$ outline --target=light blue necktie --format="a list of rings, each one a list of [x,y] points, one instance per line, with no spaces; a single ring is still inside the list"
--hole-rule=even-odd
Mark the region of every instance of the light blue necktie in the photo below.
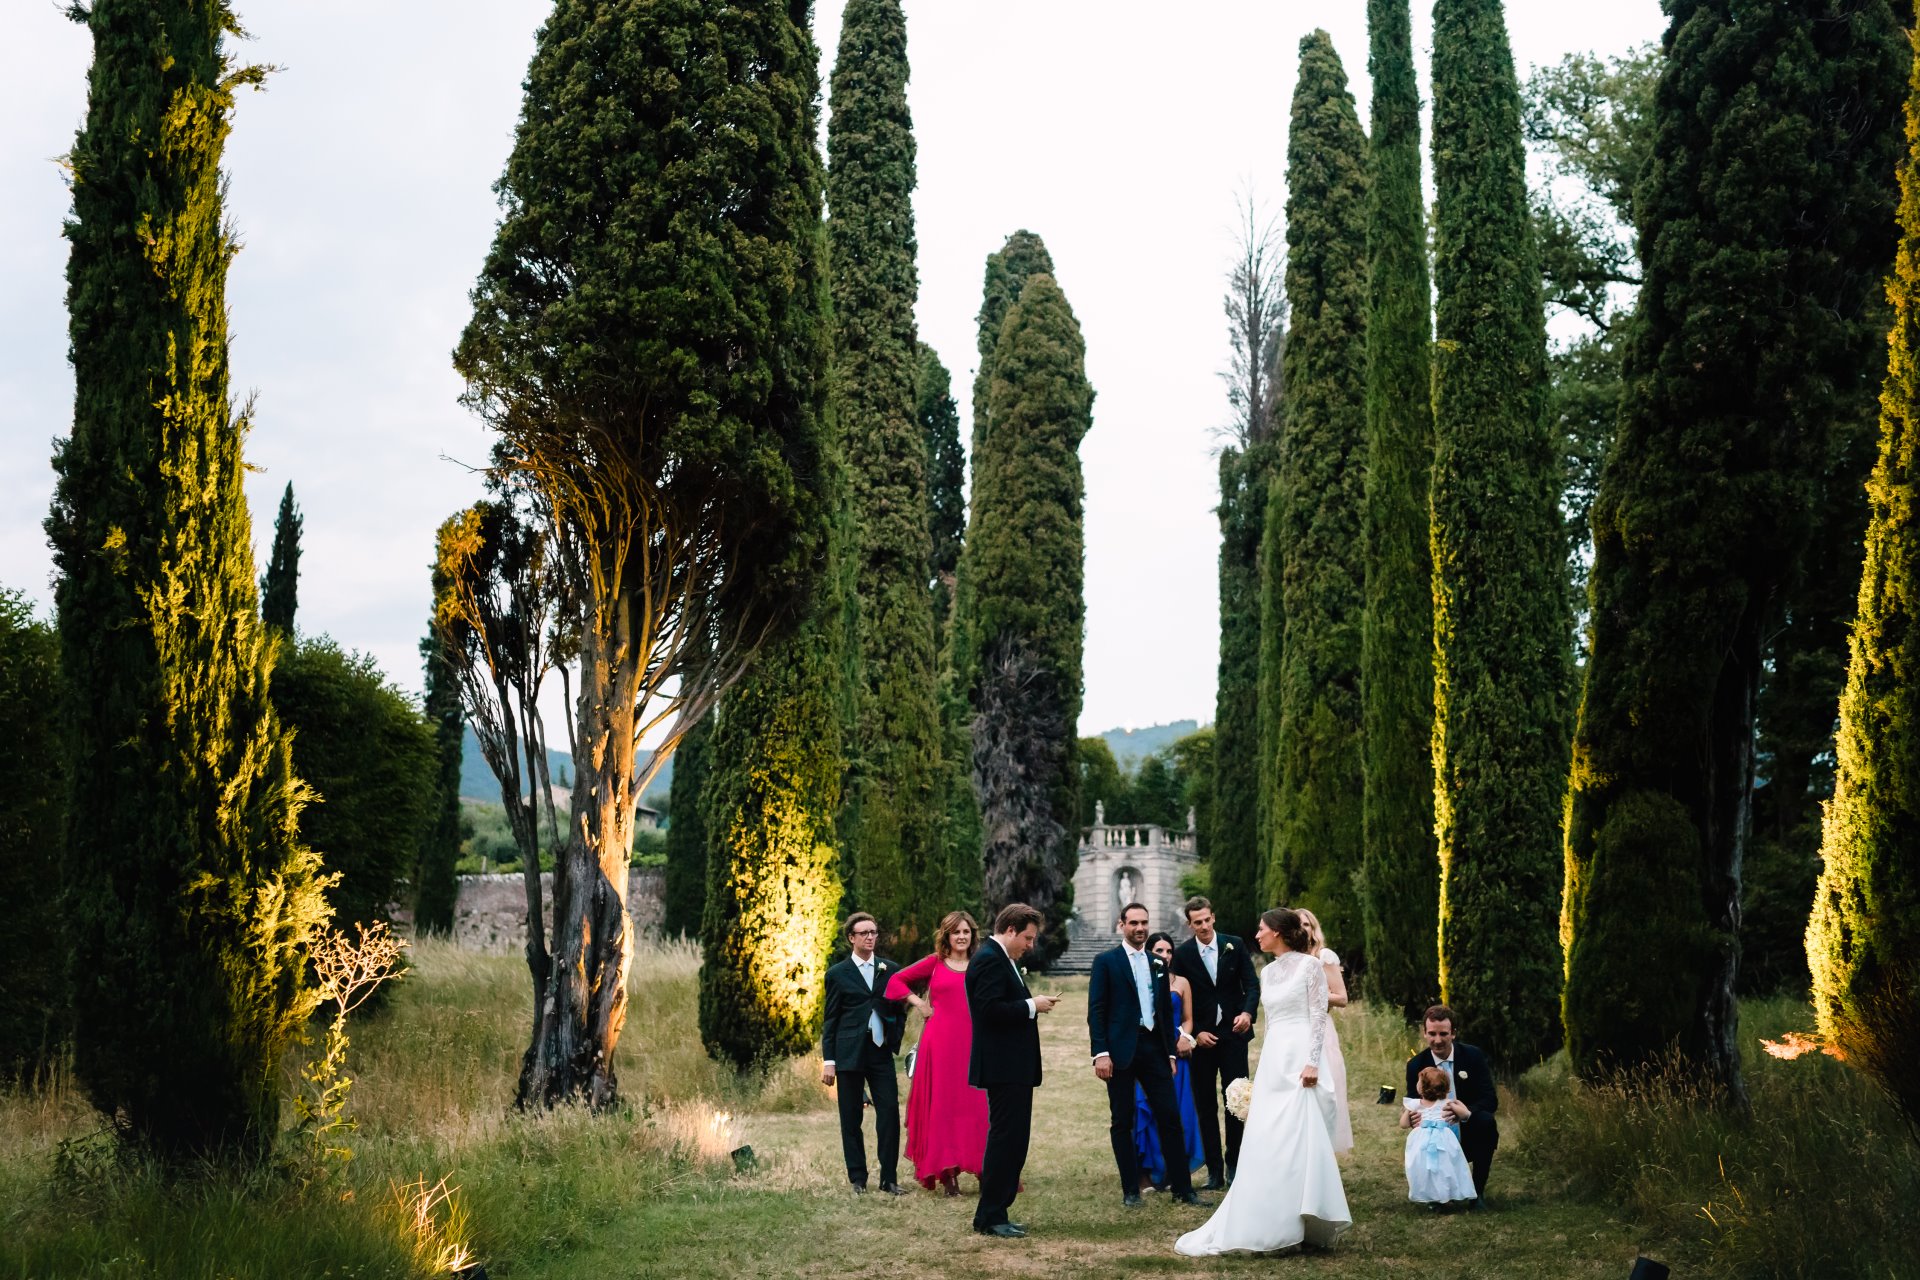
[[[870,1013],[869,1023],[873,1042],[876,1046],[884,1047],[884,1035],[881,1021],[876,1010]],[[869,989],[874,989],[874,961],[859,962],[859,967]]]
[[[1136,985],[1137,997],[1141,1010],[1141,1025],[1150,1030],[1154,1029],[1154,1016],[1151,986],[1146,953],[1128,951]]]

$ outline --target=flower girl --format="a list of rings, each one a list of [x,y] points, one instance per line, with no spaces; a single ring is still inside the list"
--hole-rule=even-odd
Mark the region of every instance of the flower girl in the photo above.
[[[1411,1128],[1405,1148],[1405,1168],[1411,1201],[1439,1206],[1452,1201],[1472,1201],[1476,1197],[1471,1169],[1463,1153],[1457,1133],[1457,1120],[1464,1120],[1469,1114],[1462,1103],[1448,1103],[1449,1077],[1440,1067],[1427,1067],[1418,1074],[1419,1099],[1406,1099]]]

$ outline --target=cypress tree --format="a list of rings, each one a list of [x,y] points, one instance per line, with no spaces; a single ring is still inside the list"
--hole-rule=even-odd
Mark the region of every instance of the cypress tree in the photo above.
[[[0,1085],[30,1078],[58,1060],[71,1029],[67,967],[70,957],[60,900],[65,875],[63,843],[67,819],[67,760],[61,736],[58,643],[52,628],[36,618],[26,599],[16,591],[0,588],[0,882],[8,886],[0,914],[0,1058]]]
[[[1077,447],[1091,424],[1092,390],[1085,377],[1084,342],[1068,301],[1050,274],[1034,274],[1003,318],[995,350],[984,439],[974,453],[973,517],[960,571],[968,609],[964,626],[974,653],[972,777],[987,839],[983,857],[988,911],[1017,900],[1032,904],[1049,918],[1041,958],[1050,958],[1064,947],[1077,845],[1077,725],[1082,697],[1084,488]]]
[[[275,533],[268,565],[260,584],[262,618],[269,628],[283,635],[292,636],[297,608],[298,568],[303,519],[295,503],[292,485],[290,481],[284,490],[275,522]]]
[[[446,935],[452,932],[458,893],[457,865],[462,841],[460,783],[465,725],[458,680],[439,633],[430,625],[419,646],[424,668],[424,713],[433,734],[436,765],[430,801],[430,812],[413,876],[415,929],[421,933]],[[450,588],[440,564],[433,565],[433,600],[445,598]],[[443,523],[441,537],[447,536]]]
[[[704,793],[707,785],[714,716],[710,713],[685,734],[673,756],[674,771],[669,793],[669,825],[667,829],[663,929],[670,934],[698,937],[702,927],[708,876],[709,840],[705,817]]]
[[[1704,0],[1674,7],[1655,104],[1656,151],[1634,198],[1646,283],[1625,355],[1623,415],[1593,510],[1592,647],[1575,749],[1566,839],[1566,1037],[1576,1070],[1638,1069],[1676,1050],[1733,1098],[1741,1095],[1735,997],[1743,864],[1752,781],[1756,697],[1767,639],[1803,558],[1830,453],[1867,404],[1884,330],[1880,281],[1895,248],[1893,214],[1902,74],[1901,27],[1886,0],[1807,0],[1770,7]],[[1661,964],[1635,966],[1621,951],[1661,938]]]
[[[1500,0],[1438,0],[1434,13],[1433,69],[1437,311],[1434,392],[1436,452],[1431,497],[1435,664],[1435,804],[1440,866],[1439,971],[1441,990],[1495,1059],[1513,1069],[1531,1064],[1557,1045],[1555,913],[1559,888],[1557,846],[1567,763],[1564,705],[1570,663],[1571,623],[1565,592],[1556,446],[1545,416],[1545,333],[1538,257],[1528,212],[1518,93]]]
[[[944,651],[966,521],[964,486],[966,461],[959,437],[957,405],[952,396],[950,374],[933,348],[919,344],[919,364],[916,382],[917,416],[926,445],[926,463],[931,592],[937,645]]]
[[[1408,0],[1369,0],[1371,107],[1371,177],[1367,211],[1370,272],[1367,331],[1364,569],[1365,597],[1362,630],[1363,898],[1369,991],[1414,1019],[1438,993],[1436,960],[1439,866],[1433,836],[1431,735],[1433,715],[1432,564],[1429,541],[1428,494],[1433,458],[1430,347],[1430,290],[1419,154],[1419,103]]]
[[[854,598],[857,602],[858,723],[849,782],[858,819],[853,835],[854,897],[888,927],[895,952],[911,958],[930,947],[933,928],[944,911],[947,886],[936,805],[941,760],[931,596],[926,436],[919,422],[916,383],[920,364],[913,313],[917,290],[913,209],[914,146],[907,100],[906,26],[900,0],[850,0],[843,15],[828,134],[828,228],[834,267],[835,391],[845,452],[853,528]]]
[[[1269,900],[1312,908],[1345,952],[1363,950],[1362,920],[1353,881],[1361,861],[1360,651],[1364,568],[1361,553],[1366,439],[1367,145],[1339,57],[1327,32],[1316,30],[1303,39],[1288,138],[1287,293],[1291,324],[1282,362],[1287,401],[1277,477],[1267,515],[1280,555],[1268,563],[1284,622],[1277,681],[1267,691],[1277,698],[1276,774],[1267,880]]]
[[[1220,639],[1215,726],[1215,815],[1211,842],[1202,846],[1210,874],[1210,896],[1222,929],[1249,938],[1262,906],[1260,890],[1264,862],[1259,841],[1261,801],[1260,654],[1262,632],[1259,557],[1264,521],[1272,443],[1264,440],[1222,450],[1219,466],[1221,547],[1219,553]]]
[[[1871,516],[1837,739],[1837,778],[1832,801],[1825,808],[1821,874],[1805,939],[1820,1033],[1853,1064],[1877,1079],[1913,1122],[1920,1123],[1920,1087],[1912,1068],[1920,1052],[1920,751],[1915,750],[1920,718],[1920,528],[1920,304],[1920,46],[1916,46],[1906,105],[1907,152],[1900,167],[1899,246],[1889,292],[1895,314],[1883,394],[1878,459],[1868,487]]]
[[[101,0],[75,12],[95,36],[87,114],[74,147],[68,300],[76,391],[73,433],[55,449],[57,488],[47,525],[60,573],[56,588],[73,804],[67,828],[68,923],[75,951],[75,1069],[94,1103],[128,1133],[170,1159],[264,1154],[278,1127],[280,1061],[316,1000],[304,977],[308,939],[326,918],[319,861],[296,835],[304,796],[269,691],[274,646],[260,621],[241,457],[247,421],[230,400],[224,274],[236,246],[226,228],[219,166],[236,85],[259,81],[261,71],[235,65],[222,46],[238,24],[225,0]]]
[[[1050,254],[1040,236],[1023,229],[1011,234],[1000,250],[988,256],[985,268],[982,305],[976,317],[978,365],[972,390],[972,456],[977,457],[990,428],[993,368],[1000,332],[1007,312],[1020,298],[1028,281],[1037,274],[1052,274],[1054,269]],[[969,530],[974,526],[970,515]]]

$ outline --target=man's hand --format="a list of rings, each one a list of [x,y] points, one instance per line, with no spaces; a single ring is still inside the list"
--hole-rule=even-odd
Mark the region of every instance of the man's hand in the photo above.
[[[1236,1016],[1232,1024],[1232,1031],[1237,1034],[1245,1034],[1251,1027],[1252,1019],[1250,1014],[1243,1012]]]
[[[1446,1104],[1446,1113],[1457,1121],[1464,1121],[1470,1118],[1472,1113],[1466,1105],[1457,1099],[1451,1099]]]
[[[834,1085],[836,1080],[836,1069],[833,1063],[825,1063],[823,1067],[821,1079],[824,1085],[830,1087]]]
[[[1212,1032],[1201,1031],[1195,1039],[1197,1047],[1212,1049],[1218,1045],[1218,1037]]]
[[[1103,1055],[1094,1061],[1093,1066],[1094,1073],[1099,1080],[1104,1081],[1111,1080],[1113,1073],[1113,1066],[1110,1056]]]
[[[1036,995],[1032,997],[1035,1003],[1036,1013],[1042,1013],[1050,1011],[1058,1004],[1058,997],[1047,995]]]
[[[1176,1041],[1176,1052],[1178,1056],[1183,1057],[1189,1056],[1198,1040],[1182,1031]]]

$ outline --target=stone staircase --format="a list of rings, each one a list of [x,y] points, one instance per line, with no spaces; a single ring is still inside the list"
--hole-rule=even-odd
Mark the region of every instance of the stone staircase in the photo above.
[[[1089,973],[1094,959],[1099,953],[1116,945],[1118,938],[1113,936],[1102,937],[1094,931],[1075,928],[1068,949],[1049,966],[1048,973],[1077,975]]]

